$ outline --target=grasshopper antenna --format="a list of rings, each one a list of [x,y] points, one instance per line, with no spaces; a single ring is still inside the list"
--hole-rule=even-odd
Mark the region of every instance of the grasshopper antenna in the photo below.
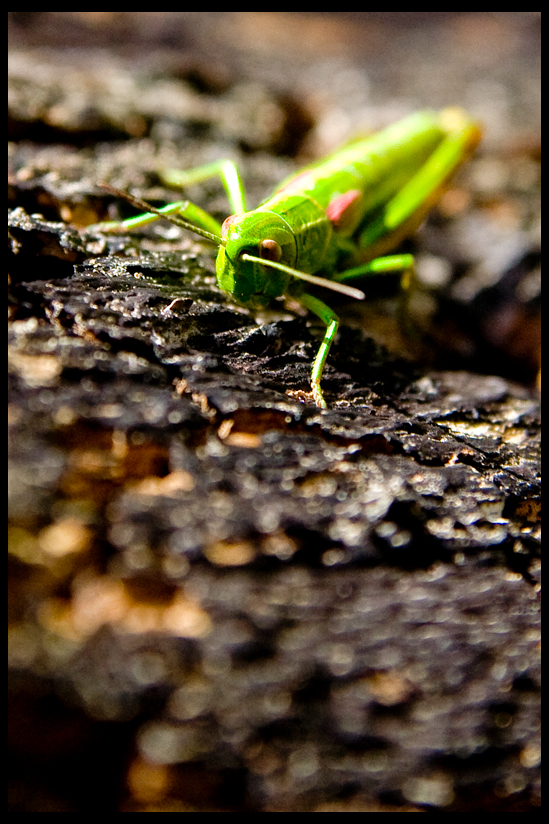
[[[282,264],[245,253],[241,255],[241,259],[262,264],[264,266],[277,269],[297,278],[306,281],[315,285],[327,288],[331,290],[359,300],[364,300],[366,296],[361,290],[355,288],[336,281],[332,281],[326,278],[319,277],[305,273]]]
[[[98,185],[114,195],[127,201],[138,209],[155,214],[171,223],[194,233],[217,245],[226,245],[222,238],[199,227],[192,223],[171,215],[167,215],[147,202],[135,196],[130,193],[119,189],[109,184],[103,182]]]

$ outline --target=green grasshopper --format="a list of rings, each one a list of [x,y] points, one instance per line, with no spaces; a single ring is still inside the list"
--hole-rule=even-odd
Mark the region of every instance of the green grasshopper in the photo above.
[[[448,108],[439,112],[425,111],[417,112],[369,137],[356,140],[321,161],[313,163],[287,179],[254,211],[246,211],[244,187],[235,164],[225,159],[188,171],[174,171],[161,175],[167,184],[184,187],[219,175],[234,213],[220,225],[211,215],[189,201],[178,201],[160,209],[107,185],[108,190],[128,200],[145,213],[121,222],[112,221],[93,225],[93,230],[122,232],[142,226],[163,217],[217,244],[216,275],[221,289],[242,304],[257,310],[280,296],[290,296],[319,317],[327,329],[312,366],[311,379],[312,396],[319,407],[326,408],[320,384],[327,357],[339,325],[338,315],[318,298],[304,291],[304,281],[362,300],[365,293],[344,283],[353,278],[400,271],[403,294],[408,293],[413,273],[413,256],[408,254],[388,254],[419,225],[461,163],[474,150],[481,137],[480,127],[462,109]]]

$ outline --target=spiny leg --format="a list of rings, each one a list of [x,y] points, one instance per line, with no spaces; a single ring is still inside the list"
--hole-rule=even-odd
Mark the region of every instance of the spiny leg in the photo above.
[[[331,345],[336,335],[339,324],[339,319],[335,312],[321,301],[311,295],[303,294],[299,298],[300,304],[315,314],[326,324],[326,329],[322,343],[318,351],[314,361],[311,373],[311,386],[314,399],[317,405],[322,408],[326,408],[327,406],[322,394],[320,383],[323,371]]]

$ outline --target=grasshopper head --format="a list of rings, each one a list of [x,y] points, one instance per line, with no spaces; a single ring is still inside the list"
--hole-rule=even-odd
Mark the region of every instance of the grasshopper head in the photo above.
[[[278,215],[271,212],[258,210],[240,215],[233,215],[224,222],[222,235],[224,245],[220,246],[216,262],[216,273],[219,287],[241,303],[259,308],[266,305],[273,299],[287,291],[290,276],[286,273],[268,266],[270,260],[292,267],[296,264],[296,244],[294,235],[285,220]],[[265,265],[241,259],[245,253],[261,258],[265,261]]]

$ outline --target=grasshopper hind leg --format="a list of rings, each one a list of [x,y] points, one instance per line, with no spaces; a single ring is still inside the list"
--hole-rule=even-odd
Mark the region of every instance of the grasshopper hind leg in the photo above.
[[[466,113],[457,108],[448,108],[439,113],[438,117],[441,139],[439,144],[425,162],[408,181],[383,207],[375,219],[366,223],[359,231],[358,246],[367,252],[371,260],[397,247],[400,242],[411,235],[419,225],[447,187],[456,171],[470,155],[480,140],[482,133],[477,123],[470,119]]]

